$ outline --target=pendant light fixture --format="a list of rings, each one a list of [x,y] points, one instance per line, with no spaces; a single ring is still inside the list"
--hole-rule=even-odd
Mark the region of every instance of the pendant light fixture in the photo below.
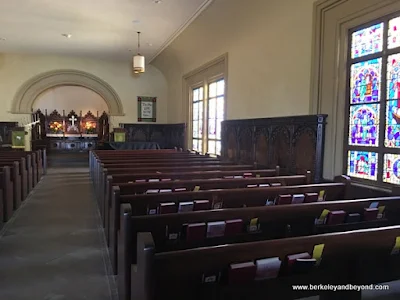
[[[145,71],[145,57],[141,55],[140,54],[140,33],[142,32],[137,32],[138,36],[138,51],[137,55],[133,56],[133,70],[135,74],[144,73]]]

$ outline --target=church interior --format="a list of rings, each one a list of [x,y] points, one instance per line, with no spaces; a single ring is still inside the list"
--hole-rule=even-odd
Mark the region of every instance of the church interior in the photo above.
[[[400,293],[400,0],[116,0],[112,1],[4,0],[0,2],[0,246],[0,300],[149,300],[180,299],[207,300],[293,299],[324,300],[399,300]]]

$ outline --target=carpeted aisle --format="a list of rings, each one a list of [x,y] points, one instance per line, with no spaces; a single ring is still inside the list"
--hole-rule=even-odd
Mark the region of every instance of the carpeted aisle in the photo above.
[[[94,198],[87,168],[50,168],[47,174],[42,180],[10,221],[2,230],[0,234],[0,299],[15,300],[77,300],[84,299],[97,300],[116,299],[116,292],[114,278],[109,276],[110,264],[100,223],[100,219]]]

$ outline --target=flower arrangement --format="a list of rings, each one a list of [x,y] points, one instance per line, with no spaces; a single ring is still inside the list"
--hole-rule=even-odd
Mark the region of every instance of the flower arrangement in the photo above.
[[[92,122],[86,122],[84,128],[85,126],[86,133],[88,134],[92,134],[96,133],[96,123]]]
[[[55,121],[51,123],[49,127],[50,127],[50,131],[53,131],[51,132],[58,134],[56,133],[61,133],[63,132],[62,127],[64,126],[60,123],[56,121]]]

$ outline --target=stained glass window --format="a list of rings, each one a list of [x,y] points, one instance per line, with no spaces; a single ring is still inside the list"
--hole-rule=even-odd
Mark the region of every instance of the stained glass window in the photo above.
[[[348,128],[347,143],[345,147],[346,173],[357,180],[364,180],[377,181],[375,185],[400,184],[400,16],[382,18],[381,22],[350,32],[351,40],[348,61],[348,95],[349,99],[347,112]]]
[[[377,153],[373,152],[355,151],[348,151],[348,160],[347,173],[349,176],[372,180],[377,180]]]
[[[360,105],[354,105],[350,107],[349,132],[349,145],[378,146],[379,120],[379,104],[364,104]]]
[[[389,183],[396,184],[400,184],[400,155],[398,154],[385,154],[384,157],[384,164],[383,169],[384,167],[383,177],[383,181]]]
[[[374,102],[380,101],[380,84],[382,59],[380,58],[371,60],[357,63],[351,66],[351,94],[350,98],[352,104]]]
[[[380,23],[357,31],[352,34],[352,46],[351,48],[352,58],[358,58],[364,56],[382,51],[383,43],[383,27],[384,27],[383,23]]]
[[[389,21],[389,25],[388,39],[388,49],[393,49],[400,46],[400,16]]]

